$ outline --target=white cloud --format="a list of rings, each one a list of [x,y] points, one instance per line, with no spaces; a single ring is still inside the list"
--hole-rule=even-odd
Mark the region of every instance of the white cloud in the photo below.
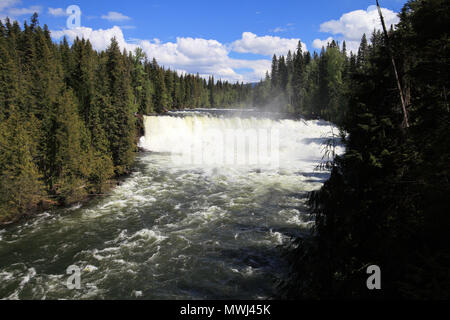
[[[52,37],[55,39],[59,39],[65,36],[71,41],[74,41],[77,37],[80,38],[89,39],[92,45],[95,50],[103,50],[107,48],[111,42],[111,38],[115,37],[119,43],[122,49],[125,48],[128,50],[133,50],[136,46],[132,44],[127,44],[124,38],[122,31],[119,27],[115,26],[113,28],[104,30],[102,29],[94,30],[91,28],[86,27],[82,27],[71,29],[67,29],[59,31],[52,31]]]
[[[233,59],[229,57],[230,50],[227,46],[215,40],[210,40],[195,38],[186,38],[178,37],[176,42],[171,42],[161,43],[157,38],[152,41],[144,40],[136,42],[147,54],[151,58],[155,57],[158,61],[161,64],[175,70],[180,69],[193,74],[198,73],[205,77],[210,75],[214,75],[216,79],[221,79],[233,82],[239,81],[250,82],[258,81],[264,77],[265,73],[270,67],[270,60],[249,60]],[[240,74],[235,70],[244,68],[248,68],[253,70],[246,74]]]
[[[2,11],[6,8],[8,8],[20,3],[20,0],[0,0],[0,11]]]
[[[365,32],[369,40],[374,29],[379,30],[382,28],[378,11],[376,6],[372,5],[365,10],[358,10],[346,13],[341,16],[339,20],[331,20],[321,24],[320,29],[321,32],[330,33],[335,36],[342,43],[345,39],[348,52],[352,51],[357,53],[362,36]],[[385,8],[381,8],[387,27],[398,24],[399,18],[395,12]],[[329,38],[325,40],[315,39],[312,45],[317,48],[331,39]]]
[[[270,32],[276,33],[280,33],[293,30],[296,28],[292,27],[296,24],[292,23],[289,23],[284,26],[280,26],[270,30]]]
[[[382,28],[379,15],[376,6],[369,6],[367,10],[358,10],[347,13],[341,16],[340,20],[332,20],[321,24],[320,31],[330,33],[336,35],[342,35],[345,39],[359,41],[365,32],[369,37],[374,29],[380,29]],[[396,13],[386,8],[382,8],[382,12],[387,26],[395,25],[400,21]]]
[[[359,49],[360,43],[360,41],[355,41],[349,40],[347,41],[346,42],[346,49],[348,54],[350,54],[350,52],[357,53]]]
[[[48,13],[53,16],[59,17],[63,16],[67,16],[66,10],[65,10],[62,8],[53,8],[49,7],[48,9]]]
[[[106,15],[102,15],[101,18],[109,21],[114,22],[126,21],[131,20],[131,18],[122,14],[122,13],[111,11]]]
[[[315,39],[313,42],[313,47],[316,49],[320,49],[323,47],[325,47],[334,40],[338,43],[341,49],[342,49],[343,45],[343,41],[336,41],[334,38],[330,37],[324,40],[319,39]],[[347,54],[350,54],[350,52],[356,53],[358,50],[360,45],[360,41],[345,40]]]
[[[137,47],[141,47],[147,55],[149,59],[156,58],[159,64],[169,67],[173,70],[182,70],[184,73],[199,74],[204,77],[212,75],[217,79],[227,80],[231,82],[241,81],[246,82],[254,82],[264,78],[266,71],[270,69],[271,61],[267,59],[252,60],[236,59],[230,58],[230,47],[221,43],[216,40],[210,40],[198,38],[182,37],[178,37],[175,42],[166,42],[164,43],[157,39],[149,40],[142,40],[136,39],[126,41],[120,27],[115,26],[112,28],[95,30],[83,27],[70,30],[52,31],[52,38],[59,39],[65,36],[72,42],[76,37],[89,39],[94,49],[99,50],[103,50],[107,48],[112,37],[116,38],[121,48],[130,51],[134,51]],[[244,73],[235,71],[238,69],[251,69],[251,71]]]
[[[287,31],[287,28],[279,27],[277,27],[272,30],[271,31],[275,33],[278,33]]]
[[[8,17],[13,20],[14,20],[21,16],[27,15],[31,15],[36,12],[39,13],[41,12],[42,8],[41,6],[31,6],[27,8],[21,8],[15,7],[21,3],[21,1],[19,0],[0,0],[0,19],[4,20],[7,16]]]
[[[289,50],[294,51],[297,47],[300,40],[301,39],[295,38],[290,39],[271,36],[262,36],[260,37],[250,32],[244,32],[241,39],[236,41],[232,43],[232,47],[233,51],[241,53],[251,53],[270,56],[274,54],[281,55],[286,55]],[[302,47],[304,51],[308,50],[303,42]]]
[[[313,47],[316,49],[321,49],[323,47],[327,47],[327,45],[333,41],[333,38],[331,37],[328,38],[324,40],[316,39],[313,42]]]

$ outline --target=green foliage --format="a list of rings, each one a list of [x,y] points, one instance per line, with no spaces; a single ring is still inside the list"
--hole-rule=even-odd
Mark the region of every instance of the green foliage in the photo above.
[[[25,214],[36,206],[44,194],[41,176],[36,165],[33,161],[34,146],[28,126],[19,116],[14,107],[11,111],[11,115],[8,120],[0,123],[0,163],[0,223],[14,218],[19,215]]]
[[[351,71],[348,110],[341,127],[348,135],[345,140],[346,154],[335,159],[331,177],[320,191],[313,193],[310,200],[312,212],[317,217],[314,237],[299,240],[292,256],[293,266],[292,281],[286,287],[286,296],[299,298],[340,299],[365,298],[448,299],[450,290],[448,234],[449,218],[446,196],[450,192],[448,160],[450,156],[448,93],[449,81],[448,77],[449,37],[446,26],[450,10],[450,2],[442,0],[422,1],[408,1],[400,15],[401,21],[395,31],[391,30],[390,34],[405,93],[410,103],[408,109],[412,124],[407,130],[402,124],[403,117],[390,56],[383,36],[377,32],[373,33],[371,45],[363,38],[356,65]],[[382,290],[369,291],[366,286],[368,265],[379,265],[382,272]]]
[[[106,52],[107,58],[107,75],[108,87],[110,91],[108,98],[109,103],[102,108],[108,121],[105,124],[106,135],[109,142],[112,158],[116,169],[116,173],[120,175],[128,172],[133,161],[134,153],[136,148],[134,144],[136,133],[131,87],[130,81],[131,81],[129,70],[126,64],[125,57],[121,54],[118,43],[114,38]]]
[[[303,53],[301,43],[299,43],[297,51],[293,53],[289,51],[287,56],[273,57],[272,62],[271,75],[256,85],[252,92],[252,103],[255,108],[265,109],[298,114],[305,118],[319,118],[341,123],[346,112],[348,102],[345,94],[349,84],[348,74],[350,66],[350,61],[345,46],[340,50],[338,44],[333,41],[327,47],[322,49],[320,56],[315,55],[313,59],[309,52]]]

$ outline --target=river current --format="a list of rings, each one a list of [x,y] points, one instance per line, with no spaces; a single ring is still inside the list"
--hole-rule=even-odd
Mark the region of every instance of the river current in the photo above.
[[[277,283],[286,276],[289,269],[282,250],[294,237],[310,230],[314,219],[308,212],[306,204],[308,192],[320,188],[329,173],[315,170],[323,157],[323,143],[330,137],[333,127],[328,123],[319,121],[273,120],[266,117],[209,115],[200,112],[158,117],[145,117],[146,134],[141,140],[141,147],[147,151],[138,154],[132,174],[106,196],[68,208],[49,211],[0,231],[0,299],[267,299],[276,294]],[[269,148],[265,144],[252,155],[251,146],[254,137],[250,135],[244,148],[246,154],[239,163],[240,149],[228,141],[236,141],[250,131],[257,134],[256,143],[260,146],[269,140]],[[67,285],[69,265],[80,269],[80,289],[69,289]],[[197,157],[195,141],[203,156]]]

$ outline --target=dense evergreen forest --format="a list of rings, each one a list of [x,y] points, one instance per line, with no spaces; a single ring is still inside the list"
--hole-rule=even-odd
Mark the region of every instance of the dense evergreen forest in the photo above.
[[[112,178],[129,172],[134,159],[139,126],[135,114],[146,114],[182,108],[237,107],[247,101],[252,86],[216,81],[212,77],[207,81],[198,75],[179,75],[175,72],[158,66],[156,60],[149,61],[140,49],[135,52],[122,52],[114,38],[106,51],[98,52],[93,50],[89,41],[78,39],[70,46],[66,40],[59,44],[52,42],[47,26],[41,27],[36,14],[21,28],[17,21],[6,20],[5,24],[0,22],[0,222],[9,221],[40,208],[56,204],[66,204],[78,201],[87,195],[102,193]]]
[[[401,21],[387,39],[379,33],[374,34],[370,45],[366,47],[364,38],[357,59],[357,67],[349,74],[348,91],[348,108],[342,121],[343,139],[347,152],[334,160],[331,177],[321,190],[312,194],[309,202],[316,217],[315,236],[299,239],[292,258],[292,277],[286,286],[286,297],[324,299],[369,298],[449,299],[450,290],[450,260],[448,228],[450,224],[449,206],[447,197],[450,192],[449,172],[450,146],[450,111],[448,103],[450,42],[448,23],[450,19],[450,2],[443,0],[413,0],[406,4],[400,14]],[[382,290],[369,291],[366,286],[366,268],[374,264],[381,268]],[[391,45],[402,83],[409,116],[409,126],[405,121],[390,54]]]
[[[325,119],[339,125],[343,123],[347,113],[350,93],[354,91],[352,77],[367,64],[367,57],[372,44],[382,38],[381,31],[374,31],[369,42],[365,33],[361,40],[360,47],[356,53],[348,52],[345,41],[341,44],[333,40],[318,53],[303,52],[301,42],[293,54],[290,50],[287,55],[278,57],[274,55],[272,61],[271,73],[267,72],[265,79],[256,85],[249,98],[254,107],[258,108],[295,114],[308,119]]]
[[[349,89],[349,77],[363,61],[362,55],[367,49],[368,43],[365,35],[358,56],[347,52],[345,40],[341,50],[339,44],[333,40],[319,53],[302,52],[302,47],[300,42],[295,53],[289,51],[287,55],[278,57],[274,55],[272,62],[271,73],[267,72],[265,79],[256,85],[251,96],[254,107],[297,114],[305,118],[320,118],[340,123],[344,117],[347,103],[346,94]]]

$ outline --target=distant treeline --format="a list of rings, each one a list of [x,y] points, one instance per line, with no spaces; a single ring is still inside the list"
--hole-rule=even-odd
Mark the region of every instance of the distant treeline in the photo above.
[[[364,34],[359,51],[355,54],[347,51],[345,40],[340,49],[340,44],[333,40],[318,53],[303,52],[300,41],[297,49],[293,54],[290,50],[286,56],[273,56],[271,72],[267,72],[265,79],[256,85],[252,94],[253,107],[298,114],[306,118],[319,118],[339,123],[344,119],[347,108],[348,98],[352,75],[365,64],[365,59],[369,46],[366,36]]]
[[[348,79],[346,91],[347,109],[341,122],[342,136],[346,149],[345,154],[336,158],[332,166],[332,175],[321,190],[312,194],[310,201],[311,213],[317,216],[314,236],[299,239],[292,255],[292,275],[284,288],[284,297],[293,298],[322,299],[398,298],[407,299],[448,299],[450,294],[449,202],[450,186],[450,142],[449,73],[450,41],[448,25],[450,18],[450,2],[445,0],[413,0],[406,4],[400,14],[400,23],[384,37],[381,33],[374,33],[370,46],[363,40],[355,65],[350,57],[350,72],[342,76]],[[367,270],[372,264],[381,268],[381,290],[369,290],[366,284],[368,277]],[[388,44],[392,46],[409,118],[409,127],[406,123]],[[332,49],[332,59],[336,59],[337,49]],[[333,91],[324,90],[323,94],[330,97]]]

